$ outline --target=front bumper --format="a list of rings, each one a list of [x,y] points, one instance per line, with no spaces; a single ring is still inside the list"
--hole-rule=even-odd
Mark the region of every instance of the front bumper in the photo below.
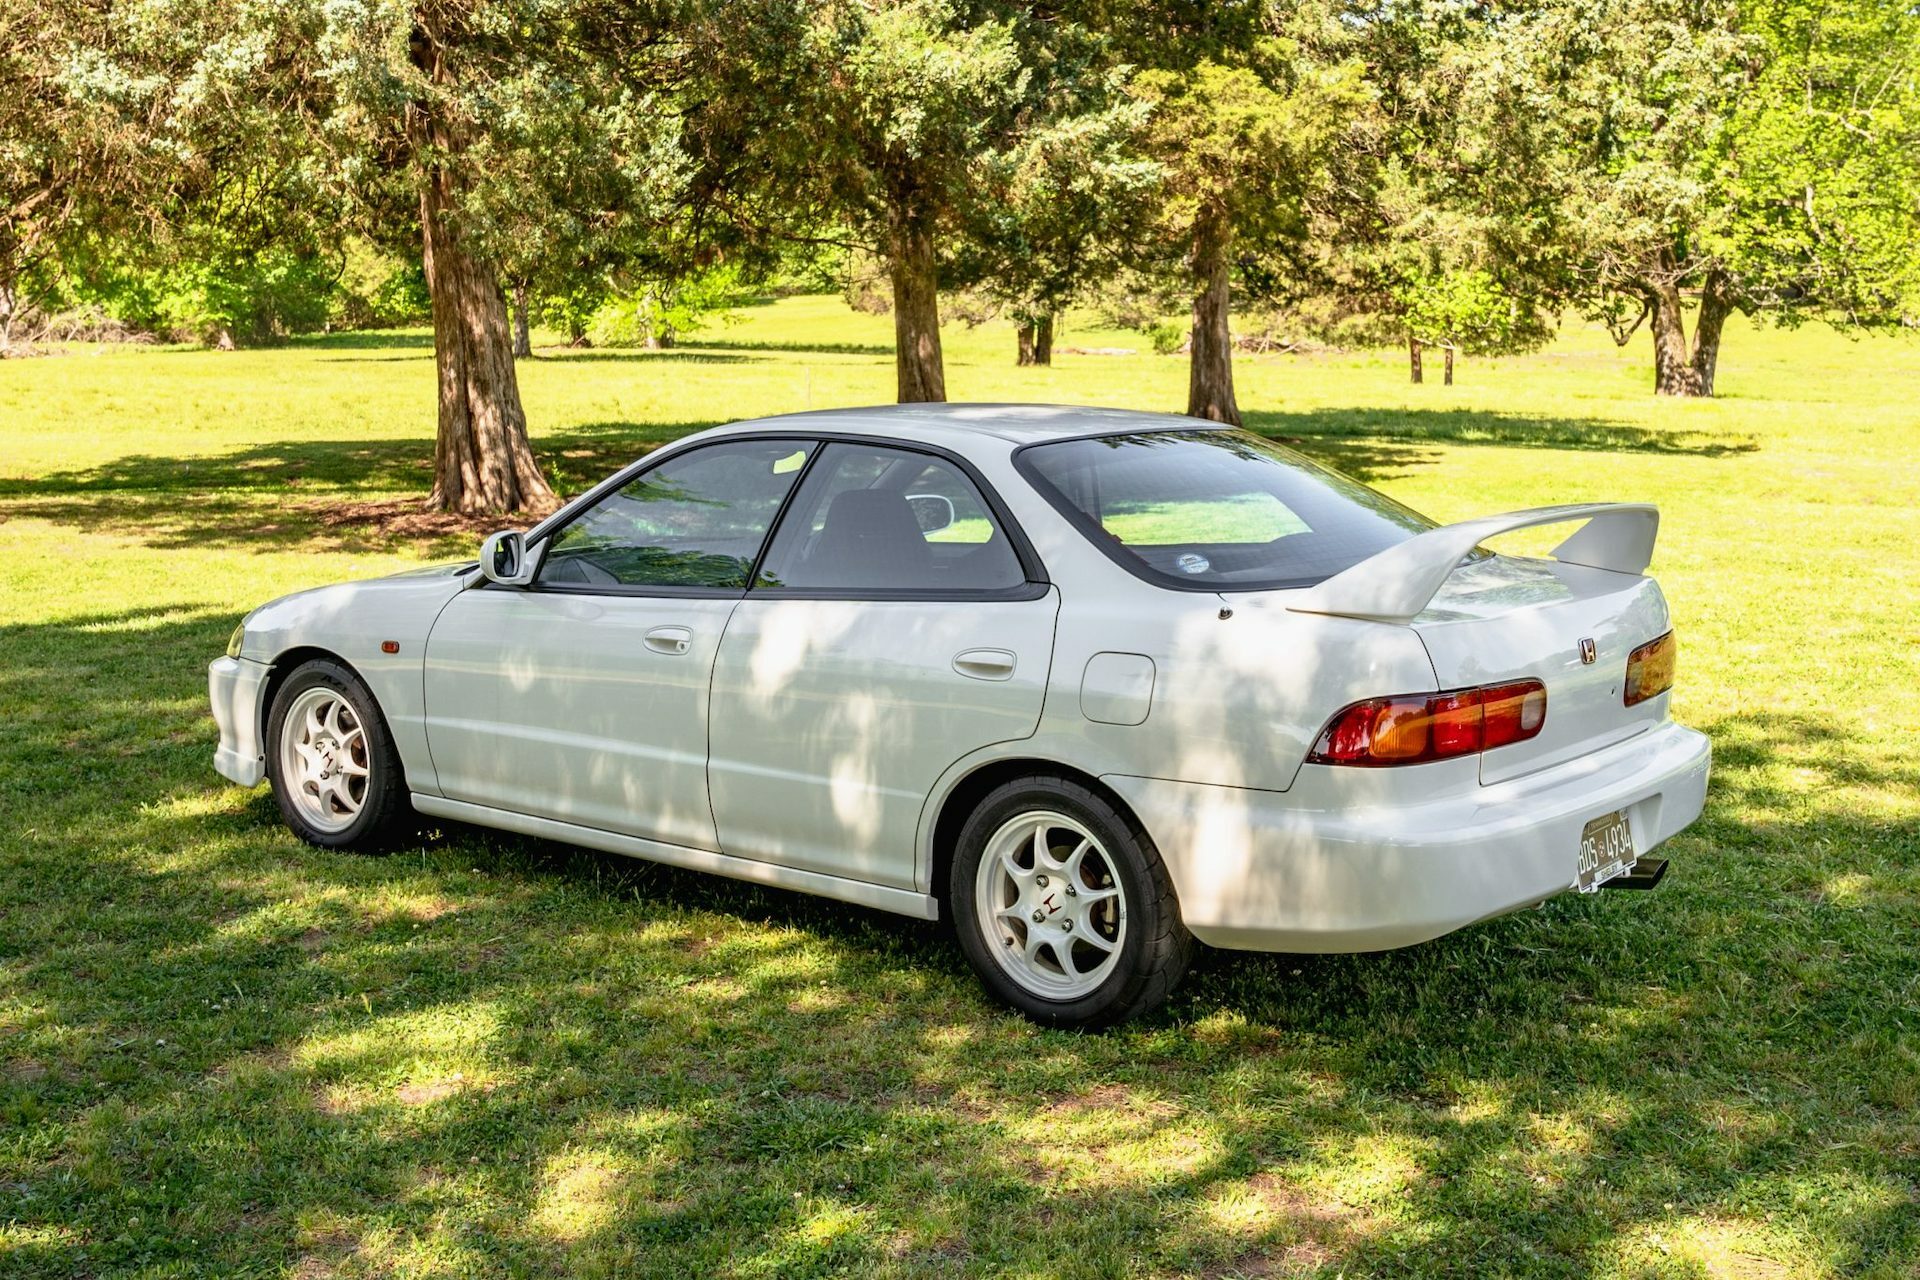
[[[220,732],[220,742],[215,754],[215,768],[218,773],[241,786],[253,787],[266,777],[262,735],[261,697],[271,669],[268,665],[243,658],[222,657],[209,665],[209,688],[212,711]]]
[[[1629,815],[1637,855],[1642,855],[1691,824],[1703,809],[1711,748],[1705,735],[1669,722],[1585,757],[1498,784],[1479,785],[1476,760],[1413,767],[1421,772],[1304,767],[1288,793],[1119,776],[1104,778],[1133,808],[1155,841],[1176,887],[1184,923],[1199,940],[1223,948],[1310,953],[1374,951],[1410,945],[1546,899],[1573,887],[1581,831],[1589,819],[1622,809]]]

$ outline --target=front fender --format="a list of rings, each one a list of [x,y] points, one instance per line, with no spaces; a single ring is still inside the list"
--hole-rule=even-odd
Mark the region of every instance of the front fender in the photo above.
[[[284,667],[305,652],[319,651],[331,654],[353,669],[368,686],[387,724],[413,790],[438,795],[438,786],[425,733],[424,662],[427,638],[440,612],[470,581],[466,565],[322,587],[284,597],[255,610],[244,622],[241,658],[275,668],[275,680],[285,676]]]

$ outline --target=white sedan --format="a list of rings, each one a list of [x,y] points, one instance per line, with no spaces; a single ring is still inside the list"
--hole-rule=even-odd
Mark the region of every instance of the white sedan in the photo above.
[[[1647,505],[1563,505],[1443,526],[1257,435],[1181,418],[1083,407],[939,405],[818,412],[731,424],[654,451],[529,531],[494,534],[477,562],[304,591],[251,612],[210,674],[220,773],[243,786],[269,779],[288,825],[314,845],[359,848],[393,837],[412,813],[465,821],[818,894],[929,920],[949,914],[967,957],[996,997],[1048,1024],[1093,1026],[1134,1016],[1168,995],[1198,940],[1220,947],[1293,952],[1367,951],[1413,944],[1573,889],[1655,884],[1666,863],[1645,856],[1702,811],[1709,742],[1668,718],[1675,649],[1665,600],[1646,570],[1659,518]],[[1546,523],[1578,526],[1547,560],[1491,554],[1479,545],[1497,533]]]

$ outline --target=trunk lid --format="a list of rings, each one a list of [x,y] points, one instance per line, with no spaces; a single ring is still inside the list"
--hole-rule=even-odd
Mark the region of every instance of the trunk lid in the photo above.
[[[1532,678],[1545,683],[1548,712],[1540,734],[1530,740],[1487,751],[1481,755],[1481,783],[1495,783],[1560,764],[1646,731],[1666,720],[1669,695],[1663,694],[1632,707],[1624,706],[1623,687],[1629,653],[1670,629],[1668,609],[1652,578],[1556,561],[1493,554],[1458,566],[1411,624],[1428,651],[1442,690]],[[1593,643],[1594,662],[1582,660],[1583,640]]]

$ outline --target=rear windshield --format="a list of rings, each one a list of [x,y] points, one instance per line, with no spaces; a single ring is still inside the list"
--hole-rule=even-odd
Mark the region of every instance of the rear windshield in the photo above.
[[[1149,432],[1082,438],[1028,447],[1019,453],[1019,465],[1028,478],[1112,558],[1148,580],[1180,589],[1247,590],[1310,586],[1436,525],[1373,489],[1323,468],[1292,451],[1244,431],[1198,429]]]

